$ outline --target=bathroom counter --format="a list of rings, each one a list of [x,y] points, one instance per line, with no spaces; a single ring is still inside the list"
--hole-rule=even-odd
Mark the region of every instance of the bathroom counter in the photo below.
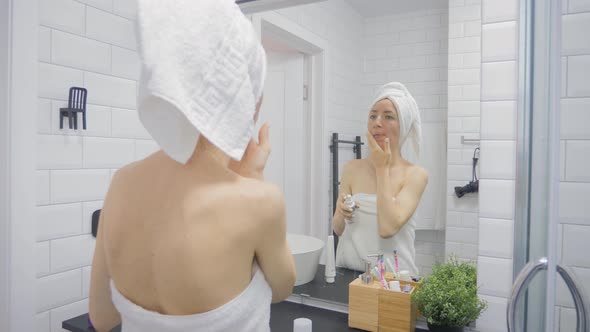
[[[293,294],[306,296],[336,303],[348,304],[349,284],[359,276],[361,272],[351,270],[343,268],[336,268],[336,275],[335,282],[330,284],[326,282],[324,277],[325,265],[319,264],[317,270],[315,277],[311,282],[293,288]]]
[[[292,331],[293,320],[301,317],[310,318],[313,322],[313,330],[322,332],[351,331],[362,331],[357,329],[348,328],[348,317],[347,313],[321,308],[300,303],[296,303],[284,301],[280,303],[271,305],[271,316],[270,325],[272,331],[285,332]],[[314,280],[306,284],[294,287],[293,294],[321,300],[327,302],[338,303],[347,308],[349,291],[348,286],[350,282],[357,278],[360,272],[337,267],[337,275],[334,283],[330,284],[326,283],[324,279],[325,265],[319,265]],[[68,331],[77,332],[90,332],[95,330],[89,328],[87,321],[89,314],[84,314],[77,317],[67,320],[62,323],[62,327]],[[428,330],[416,327],[416,332],[425,332]],[[114,332],[120,332],[120,326],[111,331]]]
[[[360,330],[348,328],[347,321],[347,314],[317,308],[288,302],[284,302],[271,305],[271,319],[270,323],[271,331],[286,332],[293,331],[293,320],[297,318],[303,317],[311,319],[314,331],[323,332],[352,331],[360,331]],[[95,330],[90,328],[87,322],[88,314],[84,314],[63,322],[62,327],[68,331],[77,332],[90,332]],[[121,328],[117,327],[110,332],[120,332]]]
[[[293,320],[302,317],[312,319],[313,331],[324,332],[357,331],[361,330],[349,328],[347,321],[348,317],[347,314],[289,302],[283,302],[271,305],[271,318],[270,323],[271,331],[280,332],[286,332],[293,331]],[[62,327],[68,331],[77,332],[91,332],[96,330],[89,328],[87,321],[89,314],[84,314],[77,317],[67,320],[62,323]],[[117,327],[110,332],[121,332],[120,327]],[[417,328],[415,332],[425,332],[427,331]]]

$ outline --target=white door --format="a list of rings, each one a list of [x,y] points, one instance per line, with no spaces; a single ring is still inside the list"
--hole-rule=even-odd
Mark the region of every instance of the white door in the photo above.
[[[303,97],[304,75],[304,55],[297,52],[267,52],[268,60],[268,68],[264,91],[264,100],[262,105],[258,124],[258,128],[265,122],[269,122],[272,151],[264,172],[265,179],[278,185],[284,191],[287,211],[287,224],[289,233],[308,234],[308,221],[303,219],[305,209],[307,205],[306,200],[309,196],[304,191],[306,180],[304,176],[309,153],[305,148],[305,138],[308,133]]]

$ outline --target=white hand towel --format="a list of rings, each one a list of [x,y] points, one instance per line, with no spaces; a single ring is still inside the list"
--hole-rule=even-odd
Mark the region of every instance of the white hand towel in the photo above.
[[[404,145],[408,138],[412,141],[412,146],[417,157],[419,157],[422,142],[421,123],[421,119],[418,106],[414,98],[403,84],[398,82],[392,82],[384,85],[378,90],[374,99],[373,105],[379,101],[385,99],[389,99],[395,106],[397,110],[400,123],[400,148],[403,149]]]
[[[233,159],[240,160],[251,138],[254,127],[253,117],[256,104],[262,93],[266,71],[266,55],[250,22],[242,13],[233,0],[138,0],[138,24],[137,29],[142,67],[138,99],[138,110],[140,119],[151,136],[170,157],[181,163],[186,163],[194,151],[199,134],[201,134]]]

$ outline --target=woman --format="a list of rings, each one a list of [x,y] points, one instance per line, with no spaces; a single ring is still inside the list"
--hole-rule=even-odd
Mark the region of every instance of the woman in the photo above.
[[[428,181],[428,174],[424,169],[407,161],[402,155],[402,147],[408,140],[412,141],[415,152],[419,153],[421,130],[419,111],[415,101],[402,83],[392,82],[380,88],[368,115],[368,126],[367,141],[370,151],[368,159],[352,160],[345,165],[342,175],[339,199],[333,219],[333,230],[340,237],[337,250],[336,265],[362,271],[368,254],[383,254],[393,262],[393,250],[397,251],[400,270],[407,270],[413,275],[418,275],[418,270],[415,264],[415,251],[414,247],[415,229],[414,214]],[[345,204],[345,195],[351,195],[356,203],[355,212]]]
[[[260,108],[266,63],[265,55],[249,21],[245,18],[233,0],[166,1],[139,0],[139,33],[143,66],[139,95],[139,113],[141,121],[162,149],[145,159],[122,168],[114,176],[102,210],[92,269],[89,305],[91,322],[98,331],[107,331],[122,322],[122,332],[177,331],[269,331],[270,303],[281,301],[290,295],[295,279],[294,262],[286,241],[285,205],[279,188],[263,181],[262,175],[270,150],[268,124],[260,128],[259,143],[252,139],[252,131]]]

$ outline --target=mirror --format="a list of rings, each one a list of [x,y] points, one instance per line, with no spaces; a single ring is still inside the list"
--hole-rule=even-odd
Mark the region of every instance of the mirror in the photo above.
[[[367,158],[369,151],[366,135],[374,95],[383,84],[394,81],[402,82],[417,102],[421,118],[422,140],[420,158],[411,151],[409,142],[402,150],[403,158],[425,169],[428,174],[428,182],[411,222],[415,229],[407,231],[405,236],[414,237],[412,244],[398,250],[415,251],[402,254],[412,258],[419,276],[428,276],[435,262],[452,253],[465,260],[475,260],[477,256],[478,193],[467,193],[459,199],[453,187],[463,187],[473,180],[473,158],[479,135],[479,80],[481,24],[480,18],[481,4],[475,2],[462,4],[441,0],[422,0],[409,2],[398,0],[331,0],[252,15],[252,21],[259,32],[268,56],[268,72],[259,124],[270,121],[273,150],[264,176],[284,190],[287,207],[288,239],[296,260],[298,279],[294,292],[339,303],[347,303],[347,284],[361,273],[362,268],[350,269],[337,268],[336,283],[328,284],[324,281],[325,246],[328,235],[332,235],[332,218],[345,164],[356,158]],[[360,150],[356,150],[358,139],[362,142]]]

